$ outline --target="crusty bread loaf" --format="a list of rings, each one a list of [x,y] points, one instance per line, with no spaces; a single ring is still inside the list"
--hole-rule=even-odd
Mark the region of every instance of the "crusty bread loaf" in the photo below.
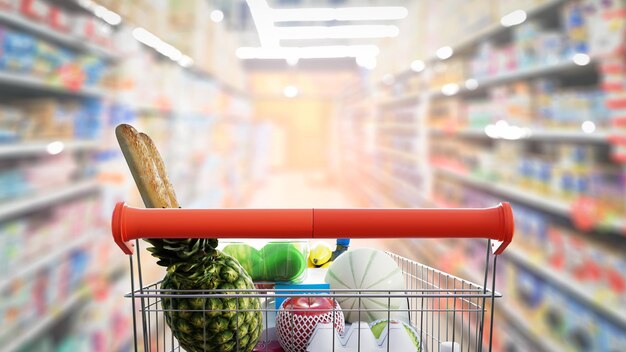
[[[165,189],[165,193],[169,200],[170,207],[179,207],[179,203],[178,203],[174,189],[171,183],[168,178],[164,163],[159,152],[151,138],[143,132],[139,134],[149,153],[149,159],[153,161],[157,169],[160,178],[163,183]]]
[[[146,207],[151,208],[163,208],[178,207],[177,201],[173,203],[167,189],[158,166],[153,157],[152,153],[137,130],[131,126],[126,124],[120,124],[115,130],[117,139],[121,149]]]

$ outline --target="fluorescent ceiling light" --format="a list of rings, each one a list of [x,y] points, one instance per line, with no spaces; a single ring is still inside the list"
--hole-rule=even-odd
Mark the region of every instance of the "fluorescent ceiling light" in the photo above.
[[[181,51],[169,44],[165,42],[155,35],[145,29],[141,27],[136,27],[132,32],[133,37],[140,42],[154,49],[158,52],[174,61],[178,61],[183,60],[183,62],[187,62],[187,61]]]
[[[575,53],[577,54],[573,55],[572,59],[575,64],[581,66],[585,66],[589,64],[591,60],[589,56],[589,55],[582,53]]]
[[[333,58],[356,57],[367,56],[374,57],[380,53],[379,47],[372,45],[363,45],[339,46],[321,46],[299,47],[277,47],[273,48],[253,47],[241,47],[237,49],[236,54],[239,59],[286,59],[293,60],[296,58],[300,59],[321,58]]]
[[[271,17],[271,9],[266,0],[246,0],[259,37],[260,43],[262,47],[279,47],[279,39],[274,34],[275,27]]]
[[[510,27],[521,24],[522,23],[527,19],[527,15],[525,11],[521,10],[516,10],[502,17],[500,21],[501,25],[505,27]]]
[[[296,97],[299,93],[299,92],[298,88],[292,85],[287,85],[289,86],[284,87],[283,92],[284,96],[288,98],[292,98]]]
[[[477,80],[473,78],[472,78],[465,80],[465,87],[469,90],[474,90],[478,88],[479,84]]]
[[[445,84],[441,89],[442,94],[443,94],[446,96],[452,96],[459,92],[460,87],[459,86],[458,84],[452,83],[448,83],[450,84]]]
[[[182,56],[178,61],[179,65],[180,65],[185,68],[187,68],[193,65],[193,61],[194,62],[192,58],[186,55],[182,55]]]
[[[587,134],[591,134],[592,133],[596,130],[596,126],[594,122],[590,121],[584,121],[581,126],[582,131]]]
[[[444,60],[448,59],[449,58],[453,55],[453,49],[449,46],[445,46],[440,48],[436,51],[436,55],[439,59]]]
[[[148,46],[153,47],[157,46],[161,41],[158,37],[145,29],[141,27],[136,27],[132,32],[133,37],[140,42]]]
[[[224,14],[221,10],[217,9],[214,9],[210,14],[210,18],[213,22],[217,23],[221,22],[224,18]]]
[[[270,15],[273,22],[319,21],[348,21],[371,20],[398,20],[408,17],[408,10],[404,7],[382,7],[361,7],[339,8],[314,8],[292,9],[275,9],[271,10]]]
[[[60,154],[64,149],[64,143],[60,141],[55,141],[50,143],[46,146],[46,150],[49,154],[54,155]]]
[[[383,38],[396,37],[399,33],[399,27],[392,25],[346,25],[344,26],[307,26],[285,27],[278,27],[274,28],[275,35],[280,39],[290,39],[294,40],[305,39],[332,39],[355,38]]]
[[[122,19],[120,15],[102,6],[98,5],[93,9],[93,11],[95,15],[109,24],[115,26],[119,25],[122,21]]]
[[[528,138],[532,135],[532,131],[528,128],[524,128],[513,125],[509,125],[505,120],[500,120],[494,124],[490,124],[485,127],[484,131],[487,136],[493,139],[518,140],[524,138]]]
[[[356,58],[356,62],[359,66],[364,68],[368,70],[372,70],[376,68],[377,64],[377,61],[376,56],[357,56]]]
[[[122,20],[121,16],[115,12],[108,9],[103,6],[97,4],[90,0],[79,0],[78,3],[80,6],[90,11],[97,17],[101,19],[111,25],[114,26],[121,24]]]
[[[387,85],[393,85],[395,81],[395,77],[394,76],[390,74],[387,74],[382,77],[382,82]]]
[[[424,61],[420,60],[414,60],[410,65],[411,70],[415,72],[420,72],[424,70],[425,69],[425,65]]]

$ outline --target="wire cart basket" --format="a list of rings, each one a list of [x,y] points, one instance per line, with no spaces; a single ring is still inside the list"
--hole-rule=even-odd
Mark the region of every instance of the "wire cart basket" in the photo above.
[[[278,330],[274,327],[277,315],[287,319],[282,324],[289,327],[282,335],[282,339],[300,341],[301,345],[291,347],[284,351],[384,351],[401,352],[408,351],[431,352],[491,351],[495,300],[503,295],[495,290],[497,257],[512,241],[514,229],[512,209],[508,203],[485,209],[175,209],[138,209],[119,203],[113,212],[112,229],[114,240],[130,258],[131,290],[126,296],[132,300],[135,333],[133,343],[135,351],[155,352],[186,351],[174,337],[166,321],[166,314],[212,314],[228,312],[232,317],[252,311],[262,313],[263,330],[253,351],[283,351],[272,343]],[[214,290],[174,290],[161,288],[161,282],[144,284],[139,247],[141,238],[213,238],[282,239],[305,238],[327,239],[341,237],[356,238],[462,238],[487,239],[483,283],[474,283],[392,253],[388,253],[401,270],[405,286],[403,290],[343,289],[308,289],[304,292],[271,288]],[[278,311],[273,300],[295,296],[302,298],[326,298],[332,301],[332,309],[312,308],[306,310],[312,314],[328,314],[328,319],[318,324],[313,332],[300,320],[294,320],[296,308],[283,302]],[[240,306],[214,311],[204,307],[173,310],[172,300],[195,302],[218,298],[231,298],[236,302],[249,297],[259,298],[261,305],[253,308]],[[186,352],[205,351],[244,351],[241,347],[246,336],[239,336],[238,329],[235,333],[228,348],[207,345],[188,347]],[[361,322],[372,316],[382,318],[382,332],[378,338],[373,337],[371,327]],[[356,314],[357,319],[344,326],[343,314]],[[353,304],[339,307],[337,303],[350,299]],[[213,333],[205,327],[200,333],[205,336]]]

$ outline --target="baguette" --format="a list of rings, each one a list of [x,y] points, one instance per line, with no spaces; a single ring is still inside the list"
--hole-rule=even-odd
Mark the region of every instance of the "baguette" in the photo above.
[[[157,169],[159,177],[162,180],[166,195],[169,200],[170,207],[178,208],[180,206],[176,198],[176,195],[173,186],[169,180],[165,167],[164,163],[159,152],[151,138],[143,132],[139,134],[149,153],[149,158],[154,164]]]
[[[115,133],[119,144],[144,203],[147,208],[163,208],[178,207],[178,205],[172,203],[163,179],[148,147],[136,129],[126,124],[122,124],[116,127]]]

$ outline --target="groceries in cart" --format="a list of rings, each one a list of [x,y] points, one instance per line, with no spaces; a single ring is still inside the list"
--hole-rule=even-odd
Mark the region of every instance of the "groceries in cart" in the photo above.
[[[258,341],[262,331],[261,312],[261,299],[251,293],[243,293],[232,299],[227,295],[209,295],[205,298],[200,295],[187,299],[161,298],[160,303],[163,310],[163,317],[180,346],[189,352],[214,350],[219,351],[251,351]],[[152,246],[147,249],[159,262],[156,263],[167,268],[167,272],[158,288],[167,294],[185,290],[230,290],[255,289],[252,280],[240,263],[230,256],[217,250],[218,239],[197,238],[195,239],[150,239],[146,241]],[[116,128],[116,135],[121,148],[146,207],[151,208],[179,208],[173,188],[168,179],[162,159],[152,141],[147,135],[140,133],[129,125],[121,125]]]
[[[512,210],[508,204],[482,209],[181,209],[158,151],[149,137],[128,125],[119,125],[116,130],[117,137],[146,209],[134,208],[120,202],[113,212],[112,231],[114,240],[125,253],[131,256],[131,299],[135,324],[134,350],[153,351],[284,351],[288,352],[353,351],[473,351],[489,350],[491,345],[492,323],[495,298],[502,296],[494,290],[496,258],[512,240],[513,228]],[[311,245],[317,252],[311,253],[306,239],[330,239],[339,237],[358,238],[430,238],[434,237],[488,239],[484,282],[479,285],[394,254],[368,248],[348,249],[349,239],[340,239],[331,254],[318,242]],[[143,268],[148,264],[141,262],[142,245],[140,238],[147,242],[147,250],[167,272],[161,281],[144,284]],[[217,237],[234,239],[219,246]],[[259,243],[258,239],[275,239]]]
[[[308,249],[308,241],[303,241],[294,240],[289,242],[284,241],[259,242],[228,242],[222,251],[236,259],[255,282],[264,281],[298,281],[302,279],[305,272]]]
[[[316,242],[312,243],[307,262],[307,267],[312,268],[326,268],[341,254],[348,250],[350,242],[350,239],[340,238],[336,240],[336,245],[334,249],[326,242]]]

